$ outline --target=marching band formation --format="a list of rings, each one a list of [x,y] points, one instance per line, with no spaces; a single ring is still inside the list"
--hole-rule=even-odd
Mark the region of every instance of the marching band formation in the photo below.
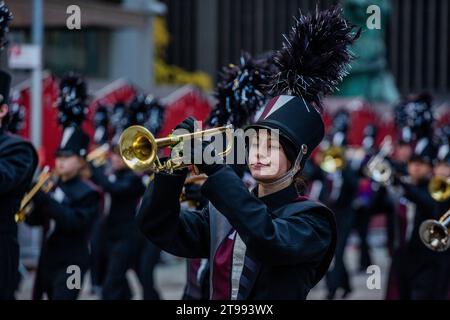
[[[372,264],[367,239],[367,233],[370,220],[374,215],[382,213],[385,217],[387,246],[391,261],[386,299],[447,299],[449,291],[449,251],[445,251],[450,245],[448,235],[449,222],[447,212],[450,206],[450,158],[449,147],[450,129],[448,125],[434,130],[431,98],[427,95],[411,96],[397,106],[396,120],[398,137],[387,136],[377,150],[375,145],[376,129],[370,124],[364,131],[363,146],[355,148],[346,144],[346,135],[349,125],[349,116],[345,109],[336,113],[329,138],[324,140],[322,149],[317,153],[309,171],[310,197],[317,198],[335,212],[338,229],[338,240],[334,263],[326,278],[328,298],[333,298],[338,289],[342,289],[344,298],[352,289],[344,258],[344,252],[351,230],[357,231],[360,243],[360,258],[359,267],[362,272]]]
[[[19,247],[17,239],[17,225],[23,223],[44,230],[32,299],[75,300],[81,291],[67,287],[67,266],[78,265],[84,275],[89,269],[93,293],[106,300],[132,299],[132,293],[125,273],[133,268],[143,288],[143,299],[150,300],[161,298],[154,284],[154,272],[162,250],[187,259],[187,282],[182,299],[206,300],[279,299],[306,299],[310,290],[324,278],[328,298],[345,297],[353,290],[344,255],[352,230],[358,233],[360,253],[359,268],[364,271],[373,263],[368,236],[370,222],[377,213],[385,216],[386,243],[391,261],[386,299],[447,299],[450,291],[450,210],[450,124],[437,125],[431,95],[409,96],[394,108],[397,136],[386,136],[381,144],[377,145],[378,132],[375,124],[366,126],[362,146],[348,145],[350,113],[343,108],[334,113],[330,130],[325,131],[322,97],[332,92],[346,74],[352,55],[349,47],[358,39],[359,31],[343,18],[339,6],[324,11],[298,17],[279,51],[268,59],[255,59],[244,52],[238,64],[224,67],[214,93],[217,103],[207,120],[208,130],[196,131],[196,119],[189,117],[174,127],[188,134],[157,138],[164,118],[164,107],[151,95],[138,94],[130,104],[97,105],[93,119],[94,133],[92,141],[82,128],[87,116],[87,86],[81,74],[69,73],[61,80],[58,104],[58,120],[63,132],[55,157],[55,168],[38,168],[38,156],[33,146],[13,133],[23,116],[9,104],[10,75],[0,71],[0,254],[0,300],[13,299],[19,283]],[[246,146],[246,164],[223,163],[223,154],[214,151],[209,137],[226,133],[231,127],[254,131]],[[191,148],[187,158],[195,159],[209,148],[216,159],[213,163],[201,162],[192,167],[163,156],[162,149],[186,144],[201,138],[200,148]],[[4,26],[12,18],[3,4]],[[271,153],[261,152],[267,146]]]

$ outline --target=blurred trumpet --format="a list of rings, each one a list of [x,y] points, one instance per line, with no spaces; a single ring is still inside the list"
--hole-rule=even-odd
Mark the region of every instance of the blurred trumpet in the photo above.
[[[90,162],[96,167],[100,166],[106,163],[108,154],[110,148],[108,143],[104,143],[104,144],[96,148],[89,153],[86,158],[87,161]]]
[[[438,176],[434,176],[430,181],[428,186],[428,190],[430,194],[433,199],[439,202],[441,202],[445,201],[450,198],[450,178],[447,178]]]
[[[343,148],[334,146],[331,146],[323,151],[322,158],[320,165],[321,169],[328,173],[333,173],[343,168],[345,164],[345,154]]]
[[[161,163],[157,155],[159,149],[166,147],[175,147],[178,149],[184,142],[192,139],[209,137],[224,133],[227,135],[227,145],[226,150],[217,155],[222,156],[227,154],[231,151],[233,142],[232,135],[232,126],[228,126],[215,128],[182,135],[170,135],[166,137],[156,139],[149,130],[142,126],[131,126],[124,131],[121,136],[119,141],[120,153],[125,163],[133,170],[139,172],[150,170],[157,172],[160,171],[173,172],[173,170],[181,169],[187,167],[183,162],[183,157],[180,155],[176,157]]]
[[[434,220],[427,220],[422,223],[419,230],[419,234],[423,243],[424,243],[426,247],[434,251],[441,252],[447,250],[450,246],[449,236],[450,226],[450,210],[448,210],[438,221]]]
[[[376,182],[385,185],[391,184],[393,176],[393,171],[391,166],[386,157],[391,154],[393,149],[391,136],[387,136],[383,141],[380,148],[379,152],[377,154],[370,158],[366,166],[365,171],[366,175]]]
[[[20,208],[15,214],[15,219],[16,223],[20,223],[24,222],[28,214],[32,211],[33,207],[32,201],[37,192],[41,190],[46,193],[47,193],[53,188],[54,184],[52,180],[53,175],[49,172],[49,168],[47,165],[42,171],[38,177],[37,181],[33,188],[25,195],[21,201]]]

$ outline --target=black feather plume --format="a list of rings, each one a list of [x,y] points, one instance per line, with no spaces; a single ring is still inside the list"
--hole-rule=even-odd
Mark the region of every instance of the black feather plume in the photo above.
[[[88,111],[87,108],[87,88],[86,83],[81,75],[71,72],[62,78],[60,85],[60,93],[57,104],[59,112],[58,115],[59,122],[63,127],[72,126],[80,126],[85,119]]]
[[[144,125],[147,129],[151,131],[154,136],[157,136],[161,129],[164,123],[165,115],[165,108],[157,98],[150,94],[145,98],[145,103],[147,107],[147,119]]]
[[[141,93],[142,94],[137,94],[129,105],[128,108],[130,125],[140,125],[142,126],[146,121],[148,117],[147,112],[147,106],[145,103],[145,95]]]
[[[112,136],[113,134],[112,140],[113,144],[118,142],[120,135],[126,127],[130,126],[130,119],[128,110],[124,102],[119,101],[114,104],[112,112],[110,118],[110,123],[112,131]]]
[[[98,145],[103,144],[107,142],[109,138],[109,109],[105,105],[99,104],[95,112],[93,120],[94,130],[94,142]]]
[[[263,106],[266,101],[266,97],[269,81],[269,64],[264,60],[258,60],[254,59],[247,53],[243,53],[241,57],[238,65],[230,64],[227,66],[223,67],[222,71],[219,76],[220,77],[215,89],[214,96],[218,101],[214,109],[211,112],[207,124],[212,127],[230,124],[237,128],[239,128],[251,122],[253,117],[257,110]]]
[[[349,63],[354,57],[350,50],[350,46],[359,36],[361,30],[355,31],[355,27],[343,18],[341,6],[335,6],[327,10],[319,11],[317,7],[315,14],[304,15],[300,14],[299,18],[295,18],[295,22],[289,34],[284,36],[283,48],[276,52],[273,58],[276,70],[271,79],[271,94],[276,95],[293,95],[301,97],[306,103],[313,103],[322,112],[321,97],[334,91],[348,72]]]
[[[9,29],[9,25],[13,18],[12,12],[9,9],[4,2],[5,1],[0,1],[0,49],[3,49],[6,44],[7,44],[6,35],[8,33]]]
[[[434,117],[433,116],[433,106],[432,102],[433,98],[429,93],[424,92],[417,95],[411,95],[399,103],[394,109],[395,123],[398,131],[407,126],[411,130],[412,138],[415,140],[425,137],[431,137],[433,134]]]

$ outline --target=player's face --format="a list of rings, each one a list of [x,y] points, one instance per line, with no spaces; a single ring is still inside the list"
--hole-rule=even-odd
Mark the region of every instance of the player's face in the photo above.
[[[127,166],[123,160],[123,158],[118,154],[113,152],[111,155],[111,165],[113,170],[116,171],[121,170],[126,168]]]
[[[434,175],[440,177],[446,178],[450,178],[450,165],[445,163],[440,163],[436,165],[433,171]]]
[[[84,162],[83,159],[78,156],[74,155],[70,156],[67,156],[57,157],[55,163],[55,167],[58,174],[60,176],[64,179],[66,178],[67,179],[76,176],[84,166]]]
[[[430,165],[426,163],[419,161],[410,161],[408,164],[408,173],[413,181],[417,182],[419,180],[423,179],[427,177],[431,174],[432,169]]]
[[[268,182],[274,181],[284,175],[290,169],[290,163],[281,145],[277,135],[273,135],[267,130],[260,130],[257,134],[250,139],[249,156],[249,168],[252,175],[257,181]]]

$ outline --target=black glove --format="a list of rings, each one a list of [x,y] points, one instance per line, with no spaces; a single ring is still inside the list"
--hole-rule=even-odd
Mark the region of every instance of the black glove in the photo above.
[[[216,155],[216,150],[214,149],[214,145],[210,142],[206,141],[202,141],[202,146],[201,150],[195,150],[195,148],[191,148],[191,159],[201,159],[202,161],[201,163],[197,164],[193,162],[199,171],[209,176],[213,174],[226,166],[222,163],[223,159]],[[208,159],[208,162],[212,163],[205,163],[205,155],[211,156],[214,159]],[[201,152],[201,155],[197,155],[196,156],[197,152]]]
[[[195,202],[197,208],[200,209],[206,205],[207,201],[207,199],[202,195],[201,190],[201,186],[198,184],[193,183],[185,185],[185,198],[187,201],[191,201]]]
[[[195,143],[193,139],[190,142],[191,149],[190,147],[190,163],[194,164],[199,170],[209,176],[221,169],[225,165],[217,162],[222,159],[217,158],[214,163],[208,164],[204,163],[204,159],[205,149],[208,148],[207,154],[215,156],[215,150],[209,149],[214,147],[210,142],[206,141],[201,141],[201,150],[199,147],[198,149],[199,143]],[[175,127],[175,129],[183,129],[188,131],[192,133],[196,131],[196,119],[193,117],[188,117]],[[195,163],[195,159],[201,159],[203,163]],[[197,148],[194,147],[197,146]]]

